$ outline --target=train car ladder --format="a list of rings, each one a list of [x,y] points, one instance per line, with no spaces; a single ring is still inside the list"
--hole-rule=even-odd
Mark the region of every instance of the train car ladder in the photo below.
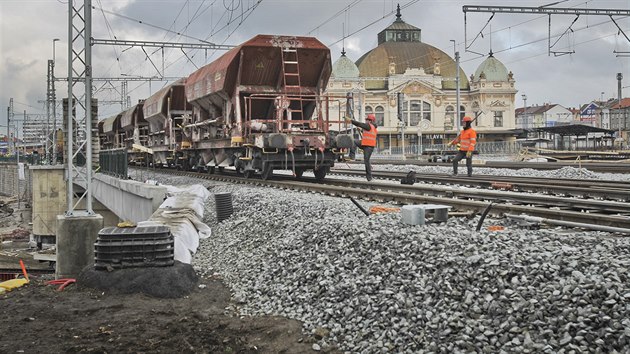
[[[304,118],[302,97],[302,90],[298,60],[297,48],[284,48],[282,51],[282,62],[284,86],[287,91],[287,95],[290,92],[296,96],[297,96],[297,101],[299,105],[299,109],[291,109],[291,113],[299,113],[302,121]],[[294,101],[293,97],[289,97],[289,101]]]

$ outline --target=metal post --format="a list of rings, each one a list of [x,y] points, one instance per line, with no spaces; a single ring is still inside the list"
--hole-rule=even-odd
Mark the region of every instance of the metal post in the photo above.
[[[92,71],[91,58],[92,60],[91,47],[92,49],[91,41],[92,37],[91,26],[92,13],[91,0],[85,0],[84,8],[85,18],[85,103],[86,117],[85,121],[86,135],[86,187],[87,191],[86,201],[88,214],[93,214],[91,186],[92,176],[92,164],[93,162],[92,153]]]
[[[8,129],[7,130],[10,135],[10,122],[14,117],[14,111],[13,98],[10,98],[9,105]],[[9,136],[10,141],[8,147],[10,155],[12,155],[15,148],[15,143],[12,136]]]
[[[453,43],[455,53],[456,69],[456,113],[455,126],[456,134],[458,134],[460,127],[461,114],[460,109],[460,58],[459,53],[456,49],[456,40],[451,40]]]
[[[526,129],[528,128],[527,111],[527,103],[526,105],[527,98],[526,94],[522,94],[522,98],[524,102],[524,113],[523,111],[524,121],[523,128]]]
[[[74,56],[73,49],[73,14],[74,10],[73,6],[74,0],[68,0],[68,7],[69,20],[68,31],[68,99],[66,133],[66,157],[64,160],[66,164],[67,184],[67,193],[66,197],[67,209],[67,214],[71,214],[74,208],[73,203],[73,177],[74,173],[73,168],[73,143],[74,139],[73,135],[73,114],[74,110],[73,87],[73,60]]]
[[[399,122],[398,122],[400,130],[401,137],[402,143],[402,158],[404,161],[405,157],[405,125],[406,127],[405,120],[406,119],[403,115],[403,105],[404,95],[402,92],[398,92],[397,94],[397,98],[398,104],[397,103],[398,112],[397,112]]]
[[[622,139],[622,129],[621,120],[622,110],[621,106],[622,94],[622,80],[623,76],[622,73],[617,73],[616,77],[618,82],[618,116],[619,134],[619,138]]]
[[[68,0],[69,17],[68,30],[68,90],[67,143],[67,196],[66,200],[68,207],[65,216],[77,216],[74,199],[75,193],[74,182],[84,183],[85,190],[81,193],[77,193],[76,206],[85,199],[85,209],[83,215],[94,215],[92,208],[92,191],[91,187],[92,171],[92,147],[91,135],[92,98],[91,31],[91,0],[84,0],[82,6],[75,8],[75,2],[80,3],[80,0]],[[85,165],[76,164],[79,160],[76,155],[83,153]],[[80,95],[78,90],[81,83],[84,89],[84,95]]]
[[[57,164],[57,130],[56,107],[56,103],[55,80],[55,74],[54,70],[55,66],[55,43],[61,39],[55,38],[53,41],[53,51],[52,72],[51,89],[52,111],[53,122],[52,143],[52,160],[51,164]]]
[[[418,159],[419,161],[422,154],[422,129],[419,123],[417,127],[418,141],[419,143],[417,151],[418,157]]]
[[[53,60],[48,60],[47,81],[47,88],[46,111],[46,116],[47,120],[46,129],[44,158],[47,164],[50,157],[49,148],[50,130],[51,110],[51,106],[55,102],[51,102],[51,98],[52,92],[51,93],[52,75]]]
[[[19,157],[20,153],[19,148],[20,150],[19,137],[19,127],[16,121],[16,157],[17,187],[17,193],[18,209],[22,208],[21,207],[20,187],[20,183],[19,172],[20,161]],[[23,122],[26,121],[26,111],[25,109],[23,113],[24,115]]]

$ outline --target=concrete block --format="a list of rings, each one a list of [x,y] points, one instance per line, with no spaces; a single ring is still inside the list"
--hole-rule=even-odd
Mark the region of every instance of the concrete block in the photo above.
[[[406,205],[402,207],[401,216],[402,214],[402,222],[406,224],[413,225],[425,225],[425,210],[422,206],[418,205]]]
[[[448,211],[452,206],[437,204],[422,204],[420,205],[406,205],[402,207],[402,222],[407,224],[414,225],[424,225],[427,211],[433,211],[433,217],[432,221],[437,222],[442,222],[447,221],[448,217]]]
[[[433,210],[434,212],[433,221],[438,222],[442,222],[447,221],[448,217],[448,211],[451,207],[451,206],[439,204],[423,204],[421,205],[425,210]]]
[[[88,216],[73,216],[57,215],[57,221],[56,244],[57,258],[55,278],[63,278],[76,278],[83,269],[94,264],[94,246],[99,232],[103,226],[103,217],[99,214]]]

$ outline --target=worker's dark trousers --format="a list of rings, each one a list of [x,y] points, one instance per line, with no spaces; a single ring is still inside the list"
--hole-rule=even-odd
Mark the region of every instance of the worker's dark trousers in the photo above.
[[[456,175],[458,174],[458,167],[459,161],[463,159],[464,158],[466,158],[467,175],[472,177],[472,157],[468,158],[466,155],[467,151],[463,151],[459,150],[457,154],[453,160],[453,174]]]
[[[372,168],[370,160],[372,154],[375,147],[365,146],[361,146],[361,139],[354,139],[354,146],[350,149],[349,158],[354,160],[355,156],[357,147],[363,149],[364,162],[365,166],[366,173],[366,177],[368,181],[372,180]]]
[[[366,173],[366,179],[369,181],[373,180],[372,179],[372,168],[370,160],[372,154],[374,149],[374,147],[368,146],[363,146],[362,148],[364,152],[364,161]]]

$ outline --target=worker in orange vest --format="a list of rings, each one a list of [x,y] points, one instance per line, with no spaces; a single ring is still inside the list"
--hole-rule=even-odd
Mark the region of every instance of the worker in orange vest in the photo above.
[[[368,114],[366,118],[366,123],[358,122],[346,116],[346,122],[363,129],[362,138],[354,141],[355,147],[350,149],[349,157],[352,161],[355,158],[356,146],[361,147],[363,150],[364,161],[367,181],[372,181],[372,169],[370,159],[376,145],[377,139],[377,128],[374,114]]]
[[[475,130],[471,126],[472,122],[472,118],[466,115],[463,119],[464,125],[463,129],[459,135],[455,139],[448,143],[449,146],[459,144],[458,152],[456,156],[453,160],[453,175],[457,175],[459,161],[466,157],[467,174],[470,178],[472,175],[472,156],[476,144],[477,134]]]

